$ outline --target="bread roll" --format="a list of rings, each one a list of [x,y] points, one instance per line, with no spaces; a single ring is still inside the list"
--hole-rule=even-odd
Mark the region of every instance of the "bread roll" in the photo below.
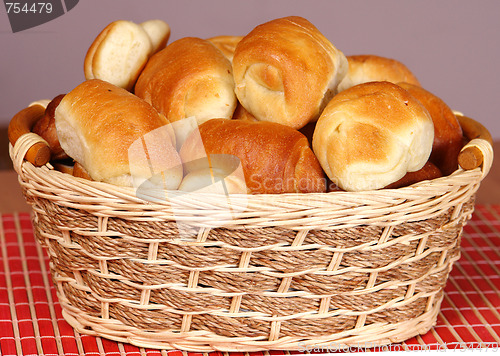
[[[338,84],[347,72],[347,61],[343,53],[334,47],[313,24],[301,17],[286,17],[267,22],[256,27],[237,44],[233,59],[233,68],[236,87],[236,94],[241,104],[259,120],[279,123],[298,129],[317,118],[325,105],[334,94]]]
[[[207,120],[214,118],[231,119],[237,103],[234,88],[234,83],[230,61],[209,41],[193,37],[186,37],[173,42],[152,57],[141,74],[135,88],[136,95],[143,99],[165,115],[175,128],[179,147],[192,129]],[[180,121],[187,118],[195,118],[195,124]]]
[[[420,101],[429,112],[434,124],[434,140],[430,159],[442,172],[445,176],[454,172],[458,167],[458,157],[463,145],[463,133],[459,122],[453,112],[443,100],[427,90],[421,87],[408,83],[397,83],[406,90],[413,96]]]
[[[61,146],[71,158],[80,163],[94,181],[101,181],[122,186],[133,186],[138,182],[150,179],[156,174],[163,173],[165,181],[156,183],[164,185],[168,189],[176,189],[182,178],[182,165],[170,132],[164,129],[169,122],[147,103],[124,89],[115,86],[102,80],[95,79],[83,82],[63,97],[55,112],[55,124]],[[133,145],[139,149],[131,151]]]
[[[235,49],[237,45],[244,36],[238,36],[223,35],[219,36],[215,36],[207,39],[216,47],[232,62],[233,57]]]
[[[61,147],[57,134],[55,123],[55,110],[64,96],[64,94],[60,94],[50,101],[46,108],[45,113],[35,124],[32,131],[37,134],[41,137],[48,143],[51,153],[51,160],[61,160],[69,158],[66,153]]]
[[[388,81],[392,83],[406,82],[420,86],[420,82],[412,72],[401,62],[391,58],[373,55],[352,55],[346,57],[349,65],[347,74],[338,87],[339,92],[356,85],[368,82],[377,81]]]
[[[355,86],[336,95],[327,106],[317,122],[313,137],[313,149],[328,177],[344,191],[358,191],[382,188],[402,178],[407,172],[420,170],[427,161],[431,152],[434,133],[433,123],[428,112],[421,103],[398,85],[387,82],[372,82]]]
[[[297,131],[287,126],[275,123],[244,120],[234,120],[214,119],[206,122],[199,126],[199,130],[192,133],[181,148],[180,155],[187,173],[194,172],[206,167],[206,159],[216,155],[229,155],[227,160],[231,162],[231,157],[235,156],[240,160],[243,171],[248,193],[255,194],[265,193],[324,192],[326,188],[326,182],[323,171],[308,144],[306,137]],[[219,159],[219,163],[212,162],[211,166],[217,168],[224,164],[224,159]]]
[[[142,24],[137,24],[131,21],[119,20],[108,24],[95,39],[88,50],[84,62],[84,73],[86,79],[100,79],[131,91],[142,70],[146,64],[150,56],[157,50],[167,41],[170,34],[170,30],[169,25],[160,20],[154,20],[148,21]]]
[[[139,77],[135,90],[136,95],[148,102],[160,112],[164,114],[171,123],[186,118],[194,116],[200,123],[206,120],[214,118],[231,118],[237,103],[234,91],[234,82],[232,76],[231,62],[210,42],[199,38],[187,37],[173,42],[152,57]]]

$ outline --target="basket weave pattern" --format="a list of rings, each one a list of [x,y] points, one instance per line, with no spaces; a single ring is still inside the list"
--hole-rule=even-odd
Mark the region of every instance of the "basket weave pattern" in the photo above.
[[[460,254],[460,238],[463,227],[473,212],[475,193],[485,172],[478,169],[467,171],[459,170],[450,176],[400,189],[355,193],[299,194],[236,196],[231,198],[236,214],[224,220],[225,207],[220,196],[187,194],[172,201],[142,201],[133,190],[74,178],[51,169],[50,165],[38,168],[24,161],[18,168],[20,183],[26,198],[33,208],[33,221],[36,238],[46,248],[50,258],[52,275],[65,318],[78,331],[146,347],[203,351],[234,350],[298,349],[302,346],[330,342],[346,345],[369,343],[380,345],[403,340],[429,330],[436,320],[448,274]],[[24,151],[17,147],[10,150],[14,163]],[[187,235],[178,229],[190,229]]]

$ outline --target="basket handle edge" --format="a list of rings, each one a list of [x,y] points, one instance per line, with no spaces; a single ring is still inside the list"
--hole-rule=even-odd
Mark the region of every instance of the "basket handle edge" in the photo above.
[[[493,162],[493,140],[491,135],[487,128],[477,121],[460,113],[455,111],[454,113],[462,128],[463,133],[468,142],[463,147],[458,156],[458,162],[461,168],[465,170],[470,170],[481,167],[484,177],[489,171]]]
[[[14,115],[9,123],[8,130],[8,137],[10,145],[11,156],[15,170],[19,172],[22,163],[24,159],[38,167],[42,166],[49,162],[51,154],[50,148],[47,142],[37,134],[32,133],[32,129],[36,122],[44,115],[47,103],[47,99],[34,102]]]

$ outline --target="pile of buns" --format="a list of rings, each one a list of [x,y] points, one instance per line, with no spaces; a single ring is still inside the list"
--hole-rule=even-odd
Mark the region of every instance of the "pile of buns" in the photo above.
[[[271,194],[288,193],[320,193],[334,190],[357,191],[403,187],[418,182],[450,174],[458,168],[457,158],[463,143],[462,130],[452,110],[437,96],[424,89],[413,73],[400,61],[375,55],[344,55],[311,23],[302,17],[292,16],[272,20],[257,26],[243,37],[227,35],[209,38],[185,37],[169,43],[170,27],[162,20],[153,20],[138,24],[128,21],[116,21],[107,26],[91,44],[84,61],[84,81],[64,94],[54,98],[33,130],[49,142],[54,166],[76,176],[122,186],[139,186],[146,183],[172,190],[196,191],[209,190],[216,183],[223,183],[225,193]]]

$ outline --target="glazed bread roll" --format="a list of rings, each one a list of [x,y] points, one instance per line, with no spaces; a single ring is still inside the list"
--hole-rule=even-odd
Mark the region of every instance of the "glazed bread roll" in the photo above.
[[[55,110],[64,96],[64,94],[60,94],[50,101],[46,108],[45,113],[34,125],[32,131],[37,134],[41,137],[48,143],[51,153],[51,160],[61,160],[69,158],[66,153],[61,147],[57,134],[55,123]]]
[[[131,91],[140,73],[151,55],[163,45],[167,42],[170,32],[169,25],[160,20],[155,20],[147,21],[142,24],[137,24],[131,21],[119,20],[108,24],[95,39],[88,50],[84,62],[84,74],[86,79],[100,79]]]
[[[248,193],[255,194],[265,193],[324,192],[326,188],[326,182],[323,171],[308,144],[306,137],[296,130],[281,124],[259,121],[212,119],[199,126],[199,130],[192,133],[185,142],[180,151],[180,155],[187,173],[198,171],[206,166],[207,157],[212,161],[210,166],[218,168],[230,161],[235,155],[241,163]],[[219,157],[219,163],[213,163],[212,155],[229,155],[226,161]]]
[[[233,57],[235,49],[237,45],[241,40],[244,36],[238,36],[223,35],[219,36],[215,36],[207,39],[216,47],[232,62]]]
[[[344,191],[358,191],[382,188],[402,178],[407,172],[416,171],[422,168],[428,159],[432,148],[434,129],[431,117],[421,103],[398,85],[387,82],[372,82],[355,86],[336,95],[327,106],[317,122],[313,137],[313,149],[328,177]]]
[[[459,122],[453,112],[443,100],[427,90],[421,87],[408,83],[397,83],[406,90],[413,96],[420,101],[429,112],[434,124],[434,140],[430,160],[441,170],[444,175],[448,175],[454,172],[458,167],[458,157],[463,145],[463,133]]]
[[[393,83],[406,82],[420,86],[419,82],[415,75],[401,62],[391,58],[373,55],[352,55],[346,57],[349,65],[347,74],[338,87],[339,92],[356,85],[368,82],[377,81],[387,81]]]
[[[151,58],[138,79],[135,90],[136,95],[148,102],[160,112],[164,114],[171,123],[189,117],[195,117],[201,122],[213,118],[231,118],[237,103],[234,91],[234,82],[232,77],[231,62],[209,41],[193,37],[185,37],[170,44]]]
[[[259,120],[279,123],[298,129],[317,118],[325,105],[334,94],[338,84],[347,72],[347,61],[343,53],[334,47],[330,41],[322,35],[318,29],[303,17],[286,17],[267,22],[256,27],[237,44],[233,59],[233,67],[237,99],[247,110]]]
[[[195,128],[192,124],[175,123],[187,118],[195,118],[198,125],[211,118],[231,118],[237,104],[237,100],[234,91],[234,83],[230,61],[209,41],[193,37],[186,37],[173,42],[153,56],[151,58],[138,79],[135,89],[136,95],[143,99],[165,115],[169,121],[173,123],[176,130],[177,139],[180,146],[191,130]]]
[[[176,189],[180,183],[183,174],[181,161],[172,141],[172,133],[165,129],[168,121],[147,103],[124,89],[98,79],[83,82],[66,95],[61,101],[55,112],[55,123],[60,143],[65,152],[85,169],[93,180],[105,182],[121,186],[133,186],[151,178],[154,174],[164,173],[165,180],[157,183],[163,185],[168,189]],[[133,145],[140,147],[132,155],[130,149]]]

